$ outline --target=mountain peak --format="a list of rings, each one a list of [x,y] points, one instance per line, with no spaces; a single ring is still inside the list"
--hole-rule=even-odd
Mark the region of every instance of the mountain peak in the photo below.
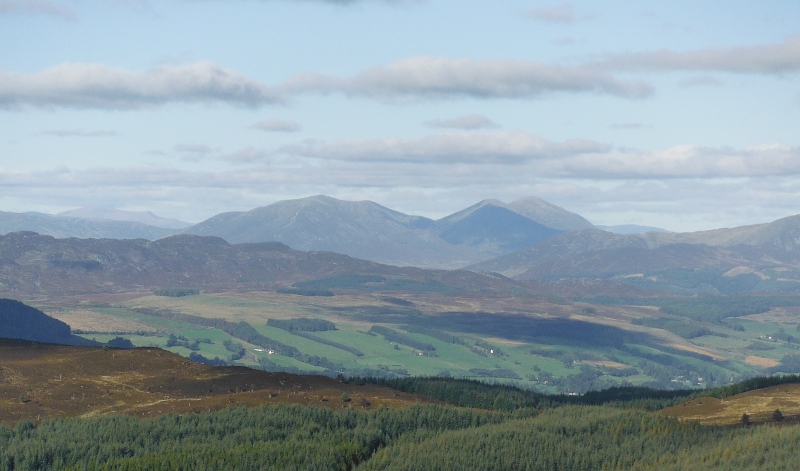
[[[560,207],[533,196],[528,196],[509,203],[506,207],[522,215],[549,227],[564,231],[573,231],[594,228],[593,224],[578,214],[570,212]]]
[[[404,265],[457,267],[482,257],[470,248],[452,246],[426,230],[433,223],[430,219],[400,213],[370,201],[345,201],[321,195],[298,199],[281,201],[243,213],[219,215],[187,229],[186,233],[201,235],[217,235],[233,243],[279,241],[299,250],[331,251],[380,262]]]
[[[507,205],[502,201],[495,199],[487,199],[479,202],[462,210],[440,219],[435,222],[439,226],[452,224],[470,216],[477,211],[488,206],[496,206],[502,208],[507,209]]]

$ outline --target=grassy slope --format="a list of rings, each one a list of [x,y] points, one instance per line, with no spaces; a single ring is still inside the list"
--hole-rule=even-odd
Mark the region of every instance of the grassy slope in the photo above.
[[[114,303],[107,307],[79,307],[117,320],[155,328],[158,332],[142,336],[126,334],[137,346],[164,346],[169,333],[186,336],[189,340],[209,338],[214,344],[201,344],[199,353],[208,358],[228,358],[229,354],[221,344],[225,340],[236,340],[218,330],[194,327],[177,321],[143,315],[132,308],[167,309],[180,313],[248,322],[264,335],[297,348],[305,354],[324,357],[352,374],[363,368],[416,375],[449,374],[458,377],[478,377],[471,370],[509,369],[519,376],[519,384],[548,392],[569,392],[576,389],[563,380],[588,369],[598,376],[590,386],[594,388],[629,383],[636,385],[652,382],[654,370],[665,367],[662,360],[643,358],[638,352],[669,357],[674,364],[669,377],[661,376],[661,385],[665,380],[677,386],[689,387],[709,371],[717,382],[728,382],[731,378],[764,373],[764,366],[779,360],[786,353],[796,352],[794,345],[783,342],[771,342],[772,350],[752,350],[748,346],[783,327],[788,332],[796,332],[795,325],[786,324],[787,315],[780,319],[736,320],[746,330],[738,331],[724,325],[685,320],[681,322],[707,328],[715,334],[685,340],[665,330],[630,324],[630,320],[647,316],[664,317],[659,311],[631,306],[599,306],[589,309],[583,302],[573,305],[567,302],[556,304],[511,297],[502,299],[393,293],[394,297],[407,302],[406,306],[386,301],[380,293],[347,293],[325,298],[261,293],[206,294],[177,298],[146,296]],[[403,332],[403,324],[414,323],[428,327],[431,321],[447,318],[452,308],[461,312],[484,312],[486,327],[493,327],[493,311],[523,316],[536,316],[545,313],[553,319],[576,319],[618,328],[633,335],[626,342],[627,350],[590,345],[575,339],[534,337],[504,338],[518,333],[513,331],[483,335],[472,327],[460,333],[457,320],[446,324],[466,345],[451,344],[419,333],[406,333],[411,337],[436,346],[436,356],[427,357],[404,345],[395,346],[382,337],[362,334],[375,324],[382,324]],[[365,353],[361,356],[265,325],[269,318],[291,318],[318,317],[334,321],[340,330],[314,333],[320,337],[355,347]],[[294,359],[255,351],[256,346],[245,344],[249,354],[237,363],[254,367],[259,358],[266,358],[279,366],[317,373],[324,369]],[[614,375],[615,370],[598,366],[598,361],[635,369],[635,374]],[[691,349],[699,349],[727,361],[706,361],[691,357]],[[491,354],[475,345],[488,340],[490,347],[503,354]],[[682,366],[696,372],[692,379],[676,372]],[[172,351],[186,356],[191,352],[183,347],[173,347]],[[87,338],[108,339],[100,334],[86,334]],[[642,342],[642,335],[648,336],[652,341]],[[506,322],[500,317],[495,323]]]

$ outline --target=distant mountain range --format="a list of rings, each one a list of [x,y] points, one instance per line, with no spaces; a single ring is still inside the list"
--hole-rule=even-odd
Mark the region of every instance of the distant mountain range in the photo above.
[[[245,212],[223,213],[184,230],[186,234],[218,236],[232,243],[278,241],[300,250],[321,250],[347,254],[356,257],[394,265],[436,268],[456,268],[532,245],[571,228],[594,227],[580,216],[535,198],[530,198],[509,204],[494,200],[488,200],[436,221],[423,217],[406,215],[369,201],[344,201],[324,196],[315,196],[296,200],[284,201]],[[548,226],[530,217],[535,217],[559,227]]]
[[[436,268],[457,268],[528,247],[563,232],[595,227],[582,217],[534,197],[524,198],[507,204],[497,200],[487,200],[439,220],[404,214],[369,201],[345,201],[325,196],[315,196],[301,199],[283,201],[248,211],[223,213],[195,225],[172,219],[161,218],[150,212],[135,212],[97,208],[83,208],[52,215],[37,213],[0,213],[0,235],[23,230],[59,238],[136,239],[156,240],[180,233],[220,237],[231,243],[281,242],[299,250],[330,251],[387,264]]]
[[[548,280],[586,277],[623,279],[647,289],[661,289],[641,280],[666,279],[650,275],[659,270],[707,270],[725,277],[724,281],[749,279],[751,284],[765,288],[766,280],[773,280],[768,288],[784,291],[800,283],[793,280],[794,261],[800,249],[800,216],[792,216],[771,223],[688,233],[673,233],[649,226],[594,226],[582,217],[534,197],[525,198],[509,203],[488,199],[438,220],[404,214],[369,201],[344,201],[325,196],[314,196],[302,199],[282,201],[248,211],[223,213],[195,225],[158,217],[151,213],[82,209],[55,215],[35,213],[0,213],[0,234],[26,230],[58,238],[159,240],[177,234],[219,237],[230,244],[253,244],[279,242],[300,251],[333,252],[388,265],[444,269],[466,267],[477,272],[493,272],[521,280]]]
[[[595,229],[559,233],[526,248],[469,266],[467,270],[439,270],[386,265],[329,251],[299,251],[277,242],[231,244],[219,237],[182,234],[153,241],[137,240],[57,238],[29,232],[16,232],[0,237],[0,293],[50,296],[89,293],[141,292],[177,288],[221,290],[232,289],[272,290],[289,288],[316,295],[330,289],[374,289],[434,292],[480,291],[485,293],[536,292],[537,283],[573,279],[600,279],[642,290],[672,291],[681,294],[746,292],[800,292],[800,215],[767,224],[689,234],[657,233],[621,235]],[[489,244],[484,228],[469,223],[471,216],[519,223],[521,227],[554,231],[535,226],[498,206],[488,204],[448,220],[405,219],[390,212],[385,214],[385,227],[413,231],[414,224],[424,224],[429,234],[440,234],[463,245],[448,245],[444,238],[437,246],[467,249]],[[369,203],[354,205],[365,212],[382,211],[380,206]],[[354,236],[353,244],[367,244],[368,240]],[[571,285],[560,283],[558,289],[572,290]],[[337,229],[357,232],[352,226]],[[309,216],[300,211],[295,219]],[[595,283],[618,292],[626,291]]]
[[[520,280],[554,280],[572,278],[592,278],[617,279],[646,288],[666,289],[686,294],[697,292],[782,291],[800,292],[800,216],[792,216],[766,224],[688,233],[647,232],[643,234],[621,235],[595,229],[591,229],[560,234],[534,246],[472,265],[468,269],[480,272],[494,272]]]
[[[368,201],[343,201],[323,196],[317,196],[296,200],[284,201],[245,212],[222,213],[185,230],[187,234],[221,237],[231,243],[279,241],[299,250],[331,251],[388,264],[456,268],[486,258],[470,247],[451,245],[430,231],[433,221],[422,217],[406,215]]]

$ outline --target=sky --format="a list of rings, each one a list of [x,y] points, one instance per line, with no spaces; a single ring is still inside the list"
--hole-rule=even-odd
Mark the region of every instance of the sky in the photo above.
[[[284,200],[322,194],[346,200],[370,200],[404,213],[440,218],[488,198],[509,202],[527,196],[536,196],[603,225],[638,224],[684,232],[761,223],[800,213],[800,1],[575,1],[571,3],[505,0],[0,0],[0,211],[56,213],[81,207],[119,208],[197,223],[221,212],[247,210]]]

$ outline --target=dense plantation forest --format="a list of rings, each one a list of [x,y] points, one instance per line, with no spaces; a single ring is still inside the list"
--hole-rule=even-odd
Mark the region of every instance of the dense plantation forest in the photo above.
[[[340,408],[277,405],[252,408],[233,407],[217,411],[144,419],[122,416],[49,420],[37,424],[30,420],[0,427],[0,470],[58,469],[121,470],[155,469],[178,470],[234,469],[383,470],[540,469],[587,470],[767,470],[790,469],[797,458],[800,427],[781,423],[783,416],[768,425],[704,426],[651,412],[699,393],[695,391],[660,391],[643,388],[617,388],[581,396],[549,396],[512,387],[440,378],[379,380],[399,390],[423,391],[444,401],[442,405],[418,405],[400,409],[351,407],[344,396]],[[779,384],[797,383],[800,378],[792,376],[780,378],[760,378],[703,394],[724,395]]]

